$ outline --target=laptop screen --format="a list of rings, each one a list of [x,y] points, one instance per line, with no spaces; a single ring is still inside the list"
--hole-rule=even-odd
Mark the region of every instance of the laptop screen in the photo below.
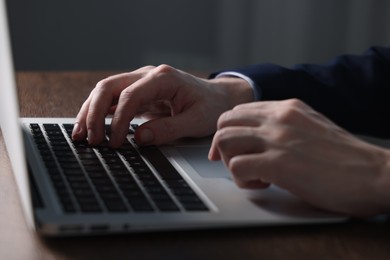
[[[29,225],[33,224],[30,193],[28,179],[26,162],[24,152],[23,140],[21,126],[19,120],[19,109],[17,99],[16,87],[11,50],[7,16],[5,0],[0,0],[0,124],[4,141],[7,149],[21,198],[23,209],[28,219]]]

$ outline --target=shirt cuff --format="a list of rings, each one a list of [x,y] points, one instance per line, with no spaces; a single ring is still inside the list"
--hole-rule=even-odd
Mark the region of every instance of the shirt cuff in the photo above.
[[[240,78],[244,80],[249,84],[253,91],[255,101],[260,101],[261,99],[261,92],[260,88],[256,85],[254,81],[245,75],[237,72],[231,71],[226,71],[216,75],[215,78],[219,78],[225,76],[229,76],[236,77]]]

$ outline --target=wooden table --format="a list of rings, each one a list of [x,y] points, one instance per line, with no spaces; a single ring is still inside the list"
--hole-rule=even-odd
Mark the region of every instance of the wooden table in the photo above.
[[[266,227],[231,229],[138,234],[95,237],[51,238],[44,238],[40,237],[27,228],[22,213],[16,188],[2,138],[0,135],[0,259],[226,259],[361,259],[390,259],[390,233],[389,224],[358,221],[332,225]],[[51,116],[62,117],[73,117],[86,97],[97,81],[113,73],[111,72],[19,72],[17,76],[21,106],[21,116],[26,117],[36,116],[41,117]]]

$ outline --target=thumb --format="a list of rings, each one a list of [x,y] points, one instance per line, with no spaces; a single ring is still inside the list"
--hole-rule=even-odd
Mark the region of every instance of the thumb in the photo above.
[[[166,143],[180,138],[186,136],[190,136],[193,129],[197,126],[188,121],[190,120],[181,114],[178,115],[170,117],[164,117],[148,121],[136,128],[135,137],[137,144],[142,145],[158,145]]]

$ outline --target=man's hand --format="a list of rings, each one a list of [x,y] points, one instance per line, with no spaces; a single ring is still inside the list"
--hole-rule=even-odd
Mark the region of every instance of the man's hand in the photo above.
[[[122,144],[128,131],[130,121],[136,116],[143,116],[150,120],[136,129],[135,137],[138,144],[162,144],[183,137],[198,137],[210,135],[215,132],[217,119],[223,112],[232,108],[238,104],[253,101],[253,94],[251,88],[244,80],[236,78],[224,78],[209,80],[199,78],[166,65],[161,65],[157,67],[148,66],[129,73],[112,76],[99,82],[83,105],[77,117],[72,136],[74,140],[82,140],[88,138],[88,142],[92,145],[98,145],[104,139],[104,119],[109,114],[113,114],[111,128],[110,145],[115,148]]]
[[[272,102],[259,102],[240,105],[222,115],[218,121],[218,129],[214,137],[209,156],[210,160],[218,160],[222,159],[232,173],[236,184],[243,188],[264,188],[270,184],[274,184],[287,190],[313,205],[327,210],[360,216],[372,215],[389,211],[390,191],[390,156],[389,151],[366,143],[356,138],[330,121],[297,99]]]

